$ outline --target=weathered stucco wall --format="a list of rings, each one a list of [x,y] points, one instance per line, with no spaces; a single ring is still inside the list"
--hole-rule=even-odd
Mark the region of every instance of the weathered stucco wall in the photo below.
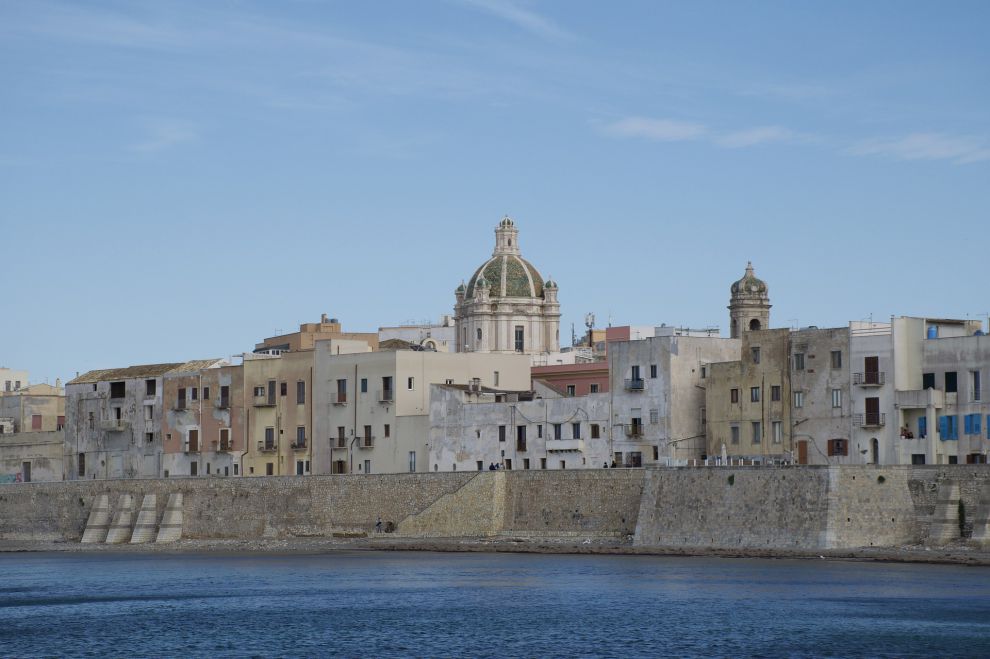
[[[123,495],[157,494],[159,520],[170,493],[184,493],[184,538],[254,538],[328,535],[342,532],[373,531],[376,519],[395,524],[399,535],[420,537],[497,536],[540,538],[605,538],[643,546],[727,549],[788,549],[813,550],[925,543],[937,522],[933,516],[950,492],[958,492],[965,510],[964,538],[985,527],[990,509],[990,471],[983,465],[948,465],[915,468],[859,466],[765,468],[749,467],[556,471],[522,471],[252,478],[200,478],[12,484],[0,485],[0,540],[79,540],[97,495],[109,494],[112,518]],[[941,529],[942,538],[959,538],[955,503]]]

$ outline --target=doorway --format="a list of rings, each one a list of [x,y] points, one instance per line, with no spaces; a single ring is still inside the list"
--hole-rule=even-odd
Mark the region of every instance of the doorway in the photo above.
[[[803,465],[808,465],[808,444],[807,440],[800,440],[797,442],[798,464]]]
[[[877,438],[872,438],[871,442],[872,454],[872,464],[876,465],[879,464],[879,443]]]

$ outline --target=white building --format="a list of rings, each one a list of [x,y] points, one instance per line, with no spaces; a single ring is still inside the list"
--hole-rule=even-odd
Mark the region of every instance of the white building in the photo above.
[[[522,390],[530,387],[530,357],[523,355],[479,353],[464,354],[403,350],[344,355],[334,355],[323,341],[316,341],[313,382],[313,473],[391,473],[427,471],[430,399],[430,384],[475,384],[489,387]]]
[[[575,397],[534,398],[533,393],[462,385],[432,385],[430,400],[429,464],[433,471],[462,471],[483,470],[494,464],[508,470],[527,470],[601,468],[611,461],[610,412],[609,397],[606,393]]]
[[[455,316],[457,352],[512,353],[531,355],[560,352],[559,324],[560,312],[557,297],[558,290],[555,281],[545,280],[534,266],[521,257],[517,229],[511,218],[505,217],[496,229],[496,245],[492,256],[477,269],[466,285],[462,283],[456,290]]]
[[[12,392],[28,386],[29,382],[29,375],[28,371],[11,369],[6,367],[0,367],[0,393],[7,392]]]
[[[456,329],[453,316],[443,315],[437,324],[416,324],[388,327],[379,327],[378,332],[379,343],[397,339],[422,348],[439,352],[456,352]]]

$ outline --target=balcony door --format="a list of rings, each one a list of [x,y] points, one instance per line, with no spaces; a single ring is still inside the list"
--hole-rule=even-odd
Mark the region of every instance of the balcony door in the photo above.
[[[879,356],[870,356],[864,358],[864,384],[879,384]]]
[[[878,425],[880,418],[880,405],[878,397],[867,397],[865,401],[866,423],[870,425]]]

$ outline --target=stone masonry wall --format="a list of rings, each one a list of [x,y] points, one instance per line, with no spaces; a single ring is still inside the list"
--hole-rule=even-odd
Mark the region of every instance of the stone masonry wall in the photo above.
[[[972,531],[977,516],[986,514],[990,469],[984,465],[912,466],[753,467],[479,472],[243,478],[197,478],[0,484],[0,540],[79,540],[97,495],[109,494],[111,519],[124,493],[140,501],[145,494],[157,494],[159,520],[170,493],[184,493],[183,538],[256,539],[372,531],[378,517],[397,526],[397,535],[420,537],[492,536],[634,539],[633,544],[646,547],[706,547],[716,549],[821,549],[918,544],[925,542],[940,488],[956,482],[967,513],[965,539]]]

